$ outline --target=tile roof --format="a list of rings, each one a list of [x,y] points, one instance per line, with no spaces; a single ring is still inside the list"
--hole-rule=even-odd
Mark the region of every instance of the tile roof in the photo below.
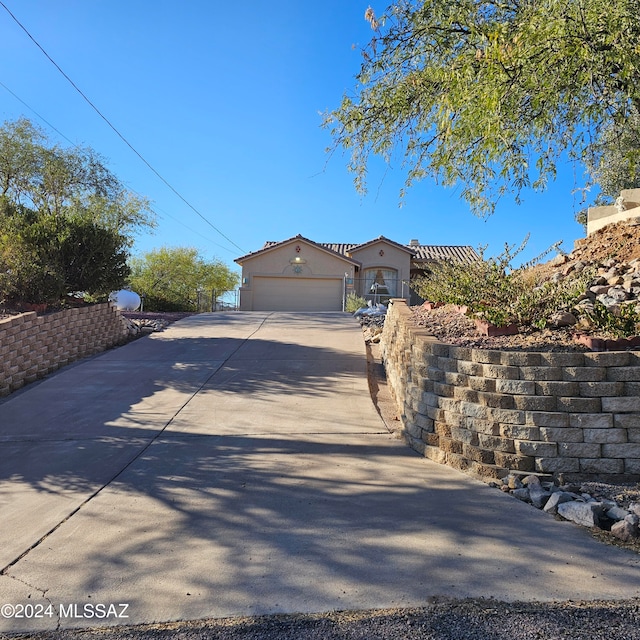
[[[350,253],[355,250],[382,240],[397,246],[402,249],[406,249],[408,253],[413,254],[413,261],[416,263],[443,260],[453,260],[461,262],[470,262],[479,258],[475,250],[469,245],[432,245],[410,244],[404,245],[397,243],[382,236],[373,240],[363,243],[325,243],[315,242],[298,235],[286,240],[280,241],[266,241],[263,248],[234,260],[239,262],[268,250],[274,247],[285,244],[294,240],[303,240],[331,252],[352,260]]]

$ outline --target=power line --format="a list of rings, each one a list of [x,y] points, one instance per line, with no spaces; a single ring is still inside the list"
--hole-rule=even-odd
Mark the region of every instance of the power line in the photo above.
[[[73,81],[51,57],[26,28],[9,9],[4,3],[0,0],[0,4],[17,24],[71,85],[116,134],[138,157],[164,184],[207,224],[215,230],[220,235],[240,251],[245,253],[245,250],[240,247],[214,225],[170,184],[133,146]]]

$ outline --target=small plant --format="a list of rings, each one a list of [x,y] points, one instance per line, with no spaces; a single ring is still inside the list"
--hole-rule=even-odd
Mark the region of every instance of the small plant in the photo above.
[[[634,306],[629,304],[622,305],[615,311],[608,308],[599,301],[595,301],[593,311],[585,314],[593,324],[598,329],[616,338],[627,337],[637,335],[640,330],[640,315]]]
[[[359,296],[353,292],[351,292],[346,296],[345,306],[345,310],[351,314],[359,309],[367,306],[367,302],[364,298]]]

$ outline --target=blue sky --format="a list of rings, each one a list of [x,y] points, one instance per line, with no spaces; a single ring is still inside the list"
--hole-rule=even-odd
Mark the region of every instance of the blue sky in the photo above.
[[[138,237],[134,250],[140,253],[162,246],[192,246],[209,258],[218,258],[235,268],[233,259],[260,248],[266,240],[281,240],[299,234],[319,242],[365,242],[382,234],[402,244],[416,237],[422,244],[453,244],[488,245],[488,254],[498,254],[506,243],[519,244],[528,232],[531,236],[524,258],[532,258],[559,239],[567,252],[584,232],[573,220],[581,198],[572,193],[577,183],[574,166],[567,165],[545,194],[525,193],[522,206],[506,199],[487,221],[474,217],[459,196],[461,189],[444,189],[427,180],[412,188],[399,208],[399,192],[405,177],[400,165],[387,169],[380,161],[371,163],[368,196],[357,195],[346,167],[347,157],[338,152],[329,157],[330,134],[321,127],[321,112],[338,106],[344,92],[352,88],[360,65],[359,48],[367,43],[372,32],[362,16],[370,3],[379,14],[387,6],[366,0],[328,0],[314,4],[298,0],[227,2],[204,0],[2,0],[51,57],[143,157],[227,239],[199,217],[140,160],[85,101],[0,5],[0,83],[0,106],[1,121],[26,116],[60,139],[36,113],[74,143],[92,147],[106,158],[108,166],[131,189],[151,199],[160,219],[156,232]]]

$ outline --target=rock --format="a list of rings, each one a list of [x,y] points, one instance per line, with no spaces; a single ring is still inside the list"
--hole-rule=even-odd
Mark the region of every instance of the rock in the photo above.
[[[629,511],[639,516],[640,516],[640,503],[635,502],[631,502],[629,506]]]
[[[619,303],[627,300],[628,296],[627,292],[623,288],[617,287],[613,287],[608,290],[607,295],[614,300]]]
[[[553,326],[558,327],[565,327],[575,325],[577,322],[577,318],[570,312],[559,311],[552,314],[549,319],[549,323]]]
[[[557,513],[557,505],[572,501],[574,499],[574,495],[570,493],[563,491],[557,491],[552,493],[550,497],[547,501],[543,508],[543,510],[554,515]]]
[[[618,521],[623,520],[629,515],[629,511],[617,506],[609,508],[606,512],[606,516],[611,520]]]
[[[520,489],[515,489],[512,491],[512,495],[518,499],[527,502],[531,501],[530,500],[529,493],[529,489],[527,488],[518,488]]]
[[[623,541],[630,542],[639,537],[640,537],[640,530],[637,524],[633,525],[625,520],[620,521],[611,526],[611,534]]]
[[[539,508],[543,508],[551,495],[551,492],[546,490],[541,484],[537,476],[529,476],[522,482],[526,483],[529,493],[529,498],[533,505]]]
[[[602,514],[602,505],[597,502],[590,502],[572,501],[559,504],[556,512],[564,518],[582,526],[589,527],[599,526],[600,518]]]

